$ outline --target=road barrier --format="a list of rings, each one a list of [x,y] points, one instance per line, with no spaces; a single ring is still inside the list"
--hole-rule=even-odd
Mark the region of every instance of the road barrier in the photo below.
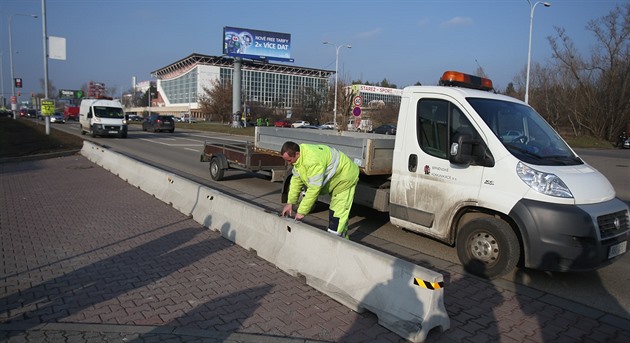
[[[85,140],[81,154],[91,161],[146,192],[167,203],[204,226],[220,232],[222,236],[247,249],[256,251],[258,256],[272,263],[290,275],[304,277],[308,284],[357,312],[370,311],[377,316],[380,324],[404,338],[413,342],[423,342],[431,329],[437,328],[443,331],[450,327],[450,321],[444,306],[444,284],[442,275],[432,271],[299,222],[267,212],[260,208],[174,174],[145,164]]]

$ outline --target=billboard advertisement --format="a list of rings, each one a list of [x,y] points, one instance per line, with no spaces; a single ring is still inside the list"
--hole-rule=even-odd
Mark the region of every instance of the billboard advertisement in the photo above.
[[[267,60],[275,60],[292,62],[295,60],[290,57],[291,39],[291,34],[232,27],[224,27],[223,34],[223,54],[228,56]]]

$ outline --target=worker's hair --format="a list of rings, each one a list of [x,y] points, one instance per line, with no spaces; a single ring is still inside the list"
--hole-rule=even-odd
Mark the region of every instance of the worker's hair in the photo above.
[[[283,145],[280,151],[281,156],[282,155],[286,152],[290,157],[294,157],[296,152],[300,152],[300,147],[297,143],[290,141],[286,141]]]

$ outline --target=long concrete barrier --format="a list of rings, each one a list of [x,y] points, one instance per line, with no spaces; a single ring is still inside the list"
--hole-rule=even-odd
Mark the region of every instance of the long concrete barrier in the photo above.
[[[258,256],[270,262],[291,275],[304,277],[308,284],[357,312],[370,311],[377,316],[380,324],[404,338],[413,342],[423,342],[431,329],[437,328],[442,331],[450,328],[450,321],[444,305],[444,287],[443,278],[440,274],[351,241],[340,238],[300,222],[268,213],[260,208],[179,176],[145,164],[90,142],[86,141],[81,152],[85,157],[128,182],[172,206],[192,218],[203,226],[220,232],[222,236],[247,249],[256,251]]]

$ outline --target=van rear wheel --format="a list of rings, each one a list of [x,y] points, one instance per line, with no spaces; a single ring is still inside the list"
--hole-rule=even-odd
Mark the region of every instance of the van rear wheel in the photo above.
[[[464,225],[458,233],[456,242],[458,257],[464,268],[469,272],[476,275],[490,279],[493,279],[508,273],[514,269],[519,261],[521,249],[518,238],[510,226],[503,220],[492,217],[485,217],[472,220]]]

